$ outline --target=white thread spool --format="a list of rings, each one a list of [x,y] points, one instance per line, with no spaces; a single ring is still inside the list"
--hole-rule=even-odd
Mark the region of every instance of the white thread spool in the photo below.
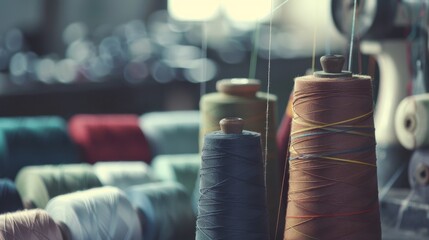
[[[137,162],[125,161],[123,162],[97,162],[94,166],[94,171],[101,183],[105,186],[113,186],[122,189],[132,186],[157,181],[151,169],[146,163],[142,162]]]
[[[103,187],[59,196],[52,199],[48,204],[46,208],[48,212],[56,222],[67,226],[71,240],[142,240],[142,233],[138,216],[136,212],[122,191],[113,187]]]
[[[395,121],[395,128],[400,142],[405,148],[410,149],[414,149],[429,146],[429,94],[420,94],[422,95],[411,96],[404,99],[400,103],[396,112]]]

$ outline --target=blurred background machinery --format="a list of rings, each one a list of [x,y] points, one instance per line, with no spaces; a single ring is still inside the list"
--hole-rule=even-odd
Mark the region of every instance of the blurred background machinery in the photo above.
[[[373,55],[377,61],[380,69],[378,95],[375,116],[379,189],[384,236],[394,239],[425,239],[428,224],[427,217],[428,202],[426,196],[427,160],[429,156],[422,145],[409,147],[418,143],[416,136],[426,136],[427,132],[414,128],[414,122],[420,127],[428,126],[421,118],[412,117],[413,109],[424,114],[425,108],[419,110],[415,107],[419,104],[414,98],[423,98],[427,97],[428,81],[427,62],[428,44],[428,15],[429,2],[414,0],[389,1],[363,0],[358,2],[356,21],[356,34],[360,49],[365,54]],[[346,36],[350,36],[353,16],[353,1],[332,0],[331,5],[333,18],[337,29]],[[400,230],[404,230],[409,234],[402,236]],[[404,132],[411,133],[413,137],[409,138]],[[402,108],[398,108],[401,102]]]

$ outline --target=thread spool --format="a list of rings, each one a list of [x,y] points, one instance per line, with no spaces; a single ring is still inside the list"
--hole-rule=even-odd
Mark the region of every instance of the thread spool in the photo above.
[[[58,196],[49,201],[46,210],[55,221],[66,226],[71,240],[142,240],[142,232],[137,214],[129,201],[123,192],[116,188],[112,187],[102,187]]]
[[[324,72],[319,72],[312,76],[299,77],[295,79],[293,110],[294,116],[292,124],[289,165],[290,171],[288,201],[284,239],[381,239],[381,232],[378,201],[373,112],[372,85],[370,77],[357,75],[351,76],[333,72],[325,67]]]
[[[23,168],[18,174],[15,181],[16,183],[17,189],[21,196],[25,205],[30,207],[45,208],[45,207],[49,200],[56,196],[77,191],[101,186],[100,181],[94,173],[91,165],[87,164],[70,164],[68,165],[58,165],[32,166]]]
[[[199,154],[179,154],[175,155],[160,155],[154,158],[152,166],[154,172],[158,178],[164,181],[172,181],[180,183],[185,187],[187,193],[190,195],[193,193],[195,186],[196,179],[198,178],[198,174],[201,163],[201,158]]]
[[[195,239],[195,220],[189,196],[184,188],[181,184],[172,182],[158,182],[134,186],[127,189],[126,193],[131,202],[136,206],[141,215],[143,234],[143,239],[148,240],[164,240],[187,239]]]
[[[398,138],[400,142],[405,148],[410,149],[415,149],[429,146],[429,94],[422,94],[408,97],[402,100],[397,109],[395,119],[395,127]]]
[[[239,134],[241,134],[243,126],[242,127],[243,120],[240,118],[223,118],[219,123],[221,130],[222,131],[227,134],[232,134],[228,131],[233,131],[232,133]],[[192,194],[192,200],[194,211],[197,216],[198,213],[198,202],[201,195],[200,190],[200,182],[201,180],[199,176],[199,171],[197,177],[195,184],[194,190]],[[228,129],[228,125],[232,127],[232,129]],[[199,161],[199,165],[201,165],[201,161]]]
[[[225,120],[224,132],[218,131],[206,135],[202,152],[202,165],[200,171],[201,180],[200,185],[200,197],[198,207],[196,238],[198,240],[225,239],[269,239],[268,219],[266,201],[266,190],[264,182],[264,167],[260,142],[260,134],[248,131],[242,131],[244,124],[242,120],[235,119],[233,120]],[[229,125],[230,121],[241,123],[241,128]]]
[[[12,212],[23,209],[23,206],[21,198],[17,190],[15,185],[11,180],[7,179],[0,179],[0,214],[10,212]]]
[[[415,151],[410,161],[408,171],[409,181],[411,188],[415,190],[420,199],[425,202],[429,202],[429,150],[425,149],[420,149]]]
[[[280,187],[279,167],[276,142],[276,104],[277,98],[273,95],[257,91],[260,89],[260,81],[253,79],[240,79],[235,78],[231,79],[226,79],[218,81],[216,85],[218,92],[204,95],[201,99],[200,106],[202,119],[200,133],[200,146],[203,146],[204,135],[214,131],[220,130],[219,123],[221,119],[233,116],[239,116],[245,120],[244,129],[256,132],[261,134],[261,139],[262,149],[265,149],[266,135],[266,122],[267,100],[268,102],[268,128],[266,173],[268,204],[270,220],[270,233],[274,236],[276,226]]]
[[[120,114],[116,115],[77,115],[71,118],[69,122],[69,130],[72,138],[80,147],[84,160],[89,163],[94,163],[100,161],[118,161],[122,160],[131,161],[142,161],[149,162],[151,159],[150,147],[144,134],[138,124],[138,116],[130,114]]]
[[[154,155],[166,155],[181,154],[198,153],[198,138],[200,123],[200,115],[199,111],[173,111],[169,112],[158,112],[146,113],[140,117],[140,125],[147,137]]]
[[[59,228],[45,210],[39,209],[35,209],[33,210],[27,210],[11,213],[7,213],[3,215],[0,215],[0,239],[3,240],[13,239],[14,240],[61,240],[63,239]]]
[[[128,187],[141,184],[152,182],[157,180],[154,173],[150,167],[146,163],[142,162],[122,161],[124,162],[97,162],[94,166],[94,172],[100,181],[103,186],[113,186],[123,190]]]
[[[2,162],[0,159],[0,176],[14,179],[19,170],[25,166],[46,164],[75,163],[79,162],[78,152],[74,144],[71,140],[68,133],[65,121],[58,117],[27,117],[23,118],[0,118],[0,147]]]

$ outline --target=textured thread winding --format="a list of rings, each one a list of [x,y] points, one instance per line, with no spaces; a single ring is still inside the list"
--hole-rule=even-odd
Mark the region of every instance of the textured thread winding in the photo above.
[[[296,79],[295,84],[293,107],[294,114],[292,125],[289,163],[290,167],[289,187],[285,233],[284,239],[381,239],[377,186],[374,127],[373,122],[373,105],[371,80],[366,77],[359,77],[332,79],[324,79],[309,76]]]

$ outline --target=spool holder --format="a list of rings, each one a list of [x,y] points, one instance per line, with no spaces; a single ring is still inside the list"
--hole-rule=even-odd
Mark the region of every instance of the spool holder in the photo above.
[[[325,78],[331,78],[348,77],[352,77],[352,73],[348,71],[342,71],[345,62],[345,58],[341,55],[325,55],[320,58],[320,62],[322,66],[323,70],[324,71],[317,71],[312,74],[316,77]]]
[[[219,122],[221,130],[226,134],[241,134],[243,130],[244,126],[244,120],[241,118],[236,117],[232,117],[230,118],[224,118]]]

